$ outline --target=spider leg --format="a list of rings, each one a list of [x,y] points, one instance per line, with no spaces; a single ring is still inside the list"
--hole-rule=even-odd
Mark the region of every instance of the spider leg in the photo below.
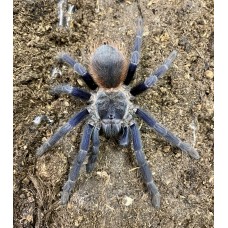
[[[36,154],[38,156],[40,156],[55,144],[64,136],[71,130],[80,122],[86,117],[89,113],[87,109],[85,109],[76,114],[65,124],[55,133],[42,145],[37,149]]]
[[[176,57],[177,56],[177,52],[175,51],[173,51],[168,57],[162,65],[148,77],[146,78],[144,82],[142,82],[135,86],[131,88],[130,93],[134,96],[135,96],[143,92],[154,85],[158,80],[159,79],[163,76],[170,67],[172,63]]]
[[[136,114],[142,119],[156,132],[162,136],[170,143],[181,149],[183,151],[187,153],[192,157],[196,159],[199,159],[200,157],[197,151],[189,144],[183,141],[172,133],[167,129],[155,120],[154,118],[144,111],[140,109],[137,109]]]
[[[123,133],[120,138],[119,143],[119,144],[123,146],[127,146],[129,143],[129,127],[125,126],[124,128],[123,126]]]
[[[143,176],[143,178],[152,197],[152,203],[155,208],[159,208],[160,206],[160,195],[158,190],[154,182],[151,171],[143,153],[141,140],[140,133],[138,129],[138,126],[134,123],[130,126],[131,134],[132,132],[133,146],[137,162],[140,168],[140,170]]]
[[[77,179],[78,178],[80,169],[86,157],[89,147],[90,140],[92,132],[94,128],[94,126],[87,124],[84,129],[82,139],[80,146],[79,152],[75,159],[74,159],[72,168],[71,169],[69,174],[68,179],[64,186],[63,185],[63,190],[61,198],[61,202],[62,204],[66,204],[68,202],[70,193],[72,189],[73,189]]]
[[[124,82],[125,85],[129,85],[129,84],[132,80],[136,70],[137,66],[139,62],[140,56],[140,51],[142,42],[143,28],[143,22],[142,18],[139,18],[137,23],[137,27],[136,36],[132,53],[129,66],[128,71],[126,78]]]
[[[86,169],[87,173],[91,172],[94,168],[95,162],[96,162],[99,150],[99,143],[100,145],[99,134],[100,128],[95,127],[93,131],[92,138],[93,147],[92,152],[89,157],[88,159],[88,163],[86,165]]]
[[[92,78],[92,77],[83,66],[72,58],[72,57],[65,53],[63,53],[57,58],[61,61],[65,62],[71,66],[74,70],[77,73],[82,76],[82,78],[87,85],[90,89],[94,90],[98,87],[97,86]]]
[[[71,85],[58,85],[54,87],[53,87],[51,91],[51,94],[56,95],[60,94],[61,93],[65,93],[73,96],[76,97],[80,98],[84,100],[89,100],[91,96],[92,95],[88,92],[79,88],[70,86]]]

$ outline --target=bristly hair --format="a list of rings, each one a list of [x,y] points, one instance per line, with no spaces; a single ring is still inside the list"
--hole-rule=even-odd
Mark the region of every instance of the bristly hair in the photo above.
[[[125,79],[126,77],[128,67],[128,63],[125,57],[118,48],[119,45],[115,44],[112,42],[107,41],[102,43],[104,44],[95,49],[94,53],[91,56],[90,64],[89,66],[89,70],[94,80],[100,87],[105,88],[116,88],[120,86]],[[112,43],[111,45],[108,43]],[[123,46],[121,49],[123,50]]]

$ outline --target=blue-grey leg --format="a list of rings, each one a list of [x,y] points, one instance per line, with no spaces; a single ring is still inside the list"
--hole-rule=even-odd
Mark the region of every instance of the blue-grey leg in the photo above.
[[[144,82],[142,82],[135,86],[130,90],[130,93],[134,96],[135,96],[143,92],[149,88],[151,88],[158,80],[159,79],[163,76],[170,67],[172,63],[176,57],[177,56],[177,52],[175,51],[173,51],[161,66],[154,72],[148,77],[146,78]]]
[[[124,82],[125,85],[129,85],[129,84],[132,80],[134,76],[137,66],[139,62],[140,57],[140,53],[142,41],[143,29],[143,22],[142,18],[139,18],[137,23],[137,27],[136,36],[132,53],[129,66],[128,71],[126,78]]]
[[[137,162],[140,168],[140,170],[143,176],[143,178],[147,186],[148,190],[152,197],[152,203],[155,208],[159,208],[160,206],[160,194],[154,182],[151,171],[143,153],[141,140],[140,133],[136,124],[132,124],[130,127],[131,133],[132,133],[133,147],[134,149]]]
[[[99,150],[99,143],[100,145],[99,134],[100,128],[95,127],[93,131],[92,138],[92,142],[93,146],[92,151],[88,159],[88,163],[86,165],[86,169],[87,173],[91,172],[94,168],[95,162],[96,162]]]
[[[53,87],[51,91],[51,94],[55,95],[59,95],[61,93],[65,93],[73,96],[76,97],[80,98],[84,100],[89,100],[91,96],[92,95],[88,92],[79,88],[73,87],[69,85],[58,85],[54,87]]]
[[[42,145],[37,149],[36,154],[38,156],[40,156],[55,144],[64,136],[71,130],[80,122],[86,117],[89,113],[87,109],[85,109],[76,114],[65,124],[55,133]]]
[[[121,146],[127,146],[129,143],[129,129],[126,125],[124,128],[123,126],[123,132],[120,138],[119,143]]]
[[[58,56],[58,58],[61,61],[65,62],[71,66],[74,70],[77,73],[82,76],[82,78],[87,85],[90,89],[94,90],[98,87],[92,78],[92,77],[83,66],[72,58],[72,57],[65,53],[62,54]]]
[[[157,122],[154,118],[144,111],[140,109],[137,109],[136,114],[142,119],[156,132],[160,135],[162,136],[170,143],[181,149],[183,151],[187,153],[192,157],[196,159],[199,159],[200,157],[198,153],[191,145],[187,143],[182,141],[181,139],[176,136],[163,126]]]
[[[63,185],[63,190],[61,198],[61,202],[62,204],[66,204],[68,202],[70,194],[75,185],[75,183],[79,175],[79,172],[82,165],[86,157],[89,147],[90,140],[92,132],[94,127],[92,125],[88,124],[84,127],[84,129],[83,134],[78,155],[76,157],[73,162],[73,166],[72,167],[69,174],[68,179],[64,186]]]

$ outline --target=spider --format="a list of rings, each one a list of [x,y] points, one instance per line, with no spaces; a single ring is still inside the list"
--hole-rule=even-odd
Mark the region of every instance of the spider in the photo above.
[[[92,54],[88,71],[79,63],[67,54],[63,53],[59,56],[59,60],[68,64],[79,74],[90,89],[96,91],[91,93],[76,87],[65,84],[55,86],[52,90],[52,94],[58,94],[65,93],[89,102],[88,106],[76,114],[64,125],[36,150],[36,155],[41,156],[71,130],[82,121],[85,120],[85,124],[78,154],[75,158],[61,195],[61,203],[66,204],[69,200],[71,192],[74,187],[78,177],[80,169],[88,153],[90,141],[92,141],[92,150],[88,157],[88,162],[86,165],[86,171],[91,172],[94,168],[97,158],[99,150],[99,135],[101,130],[108,138],[117,137],[120,145],[125,146],[129,144],[131,138],[133,142],[133,147],[136,159],[144,180],[152,199],[152,205],[156,208],[160,208],[160,194],[154,182],[150,168],[144,154],[139,129],[134,117],[139,117],[157,133],[162,136],[170,143],[187,153],[195,159],[199,159],[199,153],[189,144],[184,142],[159,123],[147,112],[136,106],[132,103],[132,98],[140,94],[153,86],[165,73],[169,69],[177,54],[176,50],[171,53],[161,66],[150,75],[142,82],[130,88],[129,85],[132,80],[139,62],[143,31],[143,19],[138,17],[136,29],[136,37],[134,43],[133,49],[129,63],[121,52],[115,47],[106,43],[98,47]]]

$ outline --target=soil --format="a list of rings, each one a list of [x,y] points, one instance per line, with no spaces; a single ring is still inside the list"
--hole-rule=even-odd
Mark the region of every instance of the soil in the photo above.
[[[139,0],[68,1],[76,7],[70,26],[66,28],[58,27],[57,1],[33,0],[22,1],[14,0],[14,227],[63,227],[67,228],[78,227],[86,228],[101,227],[151,227],[156,228],[189,227],[200,228],[213,227],[213,188],[214,184],[213,159],[213,102],[214,92],[213,71],[214,67],[213,40],[214,29],[213,0],[155,0],[151,1]],[[144,150],[161,195],[161,206],[159,210],[152,207],[150,197],[143,182],[131,146],[124,148],[118,145],[115,140],[108,140],[102,135],[99,158],[94,171],[88,175],[83,164],[78,181],[67,205],[63,206],[59,203],[62,187],[66,180],[73,159],[78,150],[83,124],[74,129],[55,146],[41,157],[36,158],[35,151],[40,145],[76,112],[86,106],[85,102],[66,95],[55,97],[50,95],[49,90],[55,84],[66,83],[88,89],[70,67],[65,65],[61,66],[62,75],[52,75],[53,69],[58,66],[56,58],[59,52],[67,52],[87,67],[92,49],[107,40],[117,43],[127,50],[125,54],[129,59],[135,36],[135,21],[141,15],[144,20],[144,33],[140,63],[134,80],[131,85],[143,80],[158,67],[173,50],[178,50],[178,55],[172,67],[154,87],[137,97],[134,102],[148,111],[160,122],[185,141],[189,142],[199,151],[201,158],[197,161],[170,145],[139,120]],[[35,117],[44,114],[54,122],[43,121],[38,125],[33,124]]]

